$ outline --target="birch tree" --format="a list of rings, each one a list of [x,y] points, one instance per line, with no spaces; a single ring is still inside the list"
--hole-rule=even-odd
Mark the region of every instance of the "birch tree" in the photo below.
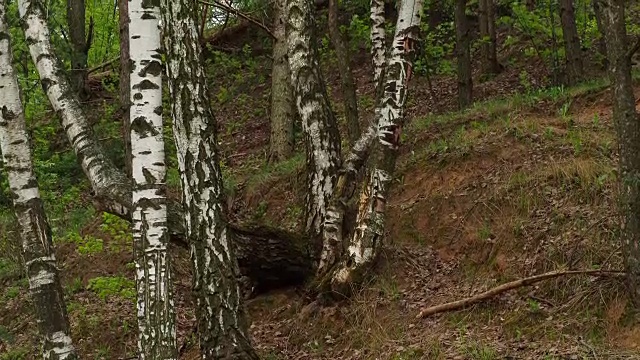
[[[334,273],[332,284],[333,290],[345,294],[354,283],[359,283],[366,272],[377,259],[384,239],[386,202],[394,172],[400,144],[401,131],[405,121],[405,106],[408,93],[408,83],[411,77],[413,57],[418,40],[422,0],[403,0],[400,8],[391,50],[384,73],[384,84],[382,96],[378,101],[376,137],[371,155],[369,174],[359,198],[358,212],[354,232],[341,262]]]
[[[133,236],[137,294],[137,311],[139,334],[138,345],[140,359],[177,359],[174,303],[172,293],[170,258],[167,253],[168,234],[167,229],[166,186],[165,182],[166,174],[162,121],[162,75],[160,27],[160,3],[141,0],[130,1],[128,8],[130,23],[130,48],[131,70],[130,82],[131,105],[130,116],[133,190],[132,195]]]
[[[43,358],[52,360],[65,359],[70,360],[78,358],[70,336],[70,329],[52,241],[50,229],[39,193],[38,184],[34,173],[26,128],[23,106],[21,102],[17,76],[12,65],[12,54],[9,33],[6,18],[6,0],[0,0],[0,148],[5,166],[8,172],[8,179],[16,214],[21,231],[21,247],[26,266],[30,292],[33,302],[42,343]]]
[[[193,287],[196,297],[199,342],[203,359],[257,359],[249,338],[248,325],[237,280],[239,276],[238,266],[235,254],[234,243],[230,238],[222,208],[222,179],[216,146],[216,124],[210,104],[201,50],[198,40],[197,13],[190,0],[163,0],[162,4],[169,87],[173,101],[172,110],[174,132],[183,191],[183,202],[185,207],[187,234],[191,248],[193,273]]]
[[[306,213],[305,217],[306,231],[314,237],[321,234],[323,224],[327,208],[334,189],[337,171],[340,165],[340,140],[335,117],[327,97],[318,62],[317,45],[315,47],[313,2],[309,0],[290,0],[288,6],[289,26],[287,36],[288,40],[289,60],[296,104],[302,123],[302,128],[305,134],[307,175]]]

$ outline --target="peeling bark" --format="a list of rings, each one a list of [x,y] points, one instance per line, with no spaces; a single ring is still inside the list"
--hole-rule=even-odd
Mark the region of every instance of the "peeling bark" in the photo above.
[[[132,195],[133,244],[136,273],[138,331],[138,347],[140,359],[177,359],[177,346],[173,289],[168,251],[166,180],[166,170],[163,135],[162,104],[162,63],[160,29],[160,3],[143,0],[132,0],[128,6],[128,14],[131,21],[129,38],[131,65],[130,82],[131,106],[130,117],[133,190]]]
[[[23,108],[20,98],[17,75],[12,65],[12,53],[9,32],[6,19],[6,0],[0,0],[0,150],[7,174],[16,214],[21,231],[21,247],[26,267],[30,292],[33,302],[42,343],[43,358],[54,360],[63,359],[72,360],[78,358],[70,336],[70,328],[52,242],[50,229],[39,193],[38,185],[33,169]]]
[[[321,234],[323,224],[328,204],[333,192],[336,179],[336,174],[340,164],[340,140],[335,117],[328,101],[319,67],[317,50],[313,33],[314,23],[313,4],[311,0],[291,0],[288,5],[289,21],[288,36],[289,60],[296,104],[302,123],[302,127],[305,135],[307,170],[307,184],[305,226],[306,231],[315,238]]]
[[[640,306],[640,156],[640,119],[636,110],[631,71],[631,56],[628,52],[628,44],[625,23],[625,0],[599,0],[597,11],[601,11],[609,61],[609,75],[611,80],[613,92],[613,117],[618,138],[620,186],[620,196],[621,234],[622,246],[627,273],[628,286],[632,300],[636,306]]]
[[[235,245],[229,234],[222,207],[223,186],[216,145],[216,124],[210,104],[203,61],[198,40],[196,7],[188,0],[163,0],[162,4],[169,89],[174,100],[172,109],[174,132],[182,183],[187,235],[191,247],[193,275],[193,287],[196,299],[196,310],[200,348],[203,359],[259,359],[251,345],[246,312],[243,306],[238,280],[240,275],[235,253]]]
[[[355,231],[350,241],[345,255],[334,272],[331,287],[334,292],[347,295],[355,284],[361,283],[366,273],[378,258],[384,236],[386,203],[400,145],[401,130],[405,122],[404,109],[408,93],[408,83],[411,77],[413,57],[418,38],[422,0],[404,0],[401,4],[392,48],[384,76],[384,92],[379,102],[379,111],[376,111],[378,127],[376,134],[377,139],[372,150],[369,176],[360,195]]]
[[[288,60],[286,32],[287,15],[286,0],[277,0],[274,4],[274,24],[273,31],[276,38],[273,43],[273,58],[272,73],[271,96],[271,124],[270,147],[270,157],[272,161],[281,161],[290,157],[294,150],[294,122],[295,108]]]
[[[329,0],[328,21],[329,36],[336,53],[337,65],[341,80],[343,101],[345,110],[345,119],[347,127],[348,138],[351,145],[355,143],[360,136],[360,131],[355,82],[350,64],[351,60],[349,54],[342,32],[340,30],[338,22],[338,0]]]
[[[371,47],[373,70],[374,68],[374,84],[376,84],[376,88],[379,89],[379,85],[383,77],[383,72],[386,61],[386,42],[385,21],[384,0],[371,0],[371,10],[370,14],[371,24],[371,33],[372,49]]]
[[[560,17],[562,26],[566,60],[566,65],[568,80],[568,84],[571,85],[578,83],[582,78],[583,74],[583,69],[582,54],[579,35],[576,26],[575,13],[573,4],[573,0],[560,0]]]

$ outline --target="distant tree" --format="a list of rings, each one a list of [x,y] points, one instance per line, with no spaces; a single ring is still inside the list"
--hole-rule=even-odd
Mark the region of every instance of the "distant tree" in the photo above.
[[[216,122],[210,103],[204,64],[198,39],[197,12],[191,0],[162,0],[162,9],[165,39],[166,65],[169,89],[173,99],[172,106],[173,127],[182,184],[187,236],[191,248],[193,276],[193,290],[195,294],[199,341],[202,359],[258,359],[251,344],[247,321],[238,283],[239,273],[235,252],[236,242],[232,238],[223,213],[222,199],[223,195],[222,176],[219,165],[216,140]]]
[[[487,74],[497,74],[501,71],[501,67],[497,59],[497,43],[496,34],[495,7],[494,0],[479,0],[479,17],[480,33],[482,45],[483,72]]]
[[[583,78],[583,66],[581,46],[576,24],[573,0],[560,0],[560,17],[563,33],[564,43],[566,58],[566,62],[567,84],[576,84]]]
[[[460,109],[466,108],[472,104],[473,100],[472,66],[471,62],[470,39],[470,28],[468,19],[466,14],[467,0],[455,0],[455,8],[454,12],[455,16],[456,40],[457,67],[458,85],[458,104]]]
[[[288,51],[286,35],[287,13],[287,6],[285,0],[276,0],[273,5],[274,10],[273,31],[274,35],[272,56],[273,60],[272,65],[271,92],[271,112],[270,157],[272,161],[281,161],[290,157],[294,150],[294,119],[296,114],[287,53]]]
[[[328,25],[329,37],[332,45],[335,50],[338,70],[340,74],[342,95],[344,105],[345,117],[347,128],[347,134],[350,144],[353,145],[358,139],[360,135],[360,130],[355,82],[351,68],[351,58],[345,40],[344,35],[340,29],[339,19],[338,21],[339,4],[339,0],[329,0],[328,19]],[[375,25],[376,19],[372,19]]]
[[[123,136],[125,148],[125,171],[128,177],[132,177],[131,168],[131,152],[130,129],[130,108],[131,104],[130,95],[130,73],[129,38],[129,23],[128,6],[129,0],[118,0],[119,28],[120,52],[119,87],[119,98],[123,122]]]
[[[141,359],[177,359],[177,350],[174,305],[171,276],[170,257],[167,250],[168,242],[166,184],[166,164],[164,150],[162,110],[162,66],[160,19],[160,3],[143,0],[132,0],[128,5],[130,24],[129,38],[131,63],[130,84],[131,104],[130,119],[132,163],[131,167],[133,180],[132,203],[133,237],[136,274],[139,355]]]
[[[596,11],[601,13],[609,63],[609,75],[612,85],[613,109],[613,117],[618,139],[620,191],[621,233],[622,247],[626,264],[628,286],[631,298],[636,306],[640,306],[640,119],[636,110],[636,103],[631,74],[631,58],[633,54],[628,44],[625,20],[625,0],[596,0]]]
[[[34,173],[22,102],[21,102],[17,76],[12,64],[12,52],[6,14],[6,0],[0,0],[0,150],[7,174],[16,214],[21,231],[21,247],[29,283],[29,287],[42,342],[43,358],[55,360],[74,360],[78,358],[70,336],[70,330],[59,273],[52,242],[51,232],[40,196],[37,180]],[[28,22],[38,18],[31,11],[31,16],[27,17]]]
[[[87,38],[85,27],[85,16],[86,12],[84,0],[67,0],[67,21],[69,37],[71,44],[71,71],[70,75],[72,85],[79,95],[80,99],[87,99],[89,95],[87,86],[86,86],[88,54],[90,48],[93,29],[93,18],[91,18],[88,37]]]

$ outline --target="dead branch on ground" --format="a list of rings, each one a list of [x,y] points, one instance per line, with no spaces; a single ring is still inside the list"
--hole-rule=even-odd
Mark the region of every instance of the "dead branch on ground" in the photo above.
[[[489,299],[505,292],[518,288],[531,285],[542,281],[558,277],[572,275],[608,276],[613,276],[625,273],[623,270],[576,270],[572,271],[555,271],[529,277],[517,280],[500,285],[482,293],[460,300],[434,306],[422,309],[416,318],[424,318],[439,313],[453,311],[465,308],[469,306]]]

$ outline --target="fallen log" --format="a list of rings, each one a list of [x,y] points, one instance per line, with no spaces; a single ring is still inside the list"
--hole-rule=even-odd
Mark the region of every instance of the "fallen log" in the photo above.
[[[477,295],[460,300],[434,306],[422,309],[416,318],[424,318],[439,313],[459,310],[491,298],[508,291],[518,288],[531,285],[538,282],[562,276],[573,275],[607,276],[624,274],[624,271],[618,270],[577,270],[573,271],[555,271],[517,280],[500,285]]]

